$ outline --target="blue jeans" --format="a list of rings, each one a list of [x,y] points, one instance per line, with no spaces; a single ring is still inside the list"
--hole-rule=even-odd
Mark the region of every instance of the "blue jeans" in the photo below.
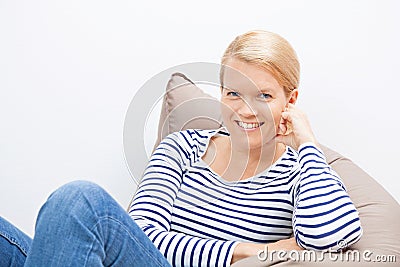
[[[89,182],[77,181],[63,186],[54,192],[40,210],[36,224],[34,240],[32,240],[8,222],[0,217],[0,266],[166,266],[170,267],[170,264],[144,233],[138,225],[131,219],[127,213],[111,196],[98,186]]]

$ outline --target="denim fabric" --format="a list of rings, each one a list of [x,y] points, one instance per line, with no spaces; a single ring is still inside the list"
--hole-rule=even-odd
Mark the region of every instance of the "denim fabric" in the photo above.
[[[89,182],[77,181],[63,186],[54,192],[40,210],[36,224],[35,235],[24,266],[148,266],[171,266],[166,259],[148,238],[141,229],[130,217],[124,209],[107,193],[97,185]],[[0,255],[10,249],[6,248],[5,250],[1,250]]]
[[[23,266],[32,241],[32,239],[18,229],[5,219],[0,216],[0,267],[7,266],[14,267]]]

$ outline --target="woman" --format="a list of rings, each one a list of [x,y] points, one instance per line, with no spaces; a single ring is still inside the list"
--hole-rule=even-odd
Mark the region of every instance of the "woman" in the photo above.
[[[129,215],[105,192],[97,186],[86,182],[77,182],[64,186],[52,194],[39,213],[34,238],[29,249],[30,240],[5,221],[0,221],[0,234],[5,237],[0,245],[1,251],[8,251],[2,259],[24,259],[21,243],[25,239],[27,255],[26,266],[66,264],[82,265],[193,266],[227,266],[245,257],[255,255],[267,245],[269,250],[290,250],[295,249],[338,250],[357,241],[361,237],[362,231],[358,214],[337,174],[327,164],[305,115],[295,105],[298,95],[299,65],[295,52],[287,41],[278,35],[264,31],[252,31],[239,36],[229,45],[222,59],[221,78],[221,104],[224,127],[214,130],[189,130],[173,133],[163,140],[153,154],[129,209]],[[15,247],[9,243],[19,243]]]

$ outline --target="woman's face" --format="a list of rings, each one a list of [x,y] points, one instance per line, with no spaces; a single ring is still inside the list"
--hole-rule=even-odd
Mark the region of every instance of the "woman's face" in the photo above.
[[[225,63],[221,92],[221,109],[224,124],[231,135],[231,142],[238,150],[243,150],[259,148],[268,143],[273,142],[278,130],[282,112],[286,107],[288,102],[295,102],[297,95],[287,97],[283,88],[270,72],[256,65],[250,64],[240,60],[232,58]]]

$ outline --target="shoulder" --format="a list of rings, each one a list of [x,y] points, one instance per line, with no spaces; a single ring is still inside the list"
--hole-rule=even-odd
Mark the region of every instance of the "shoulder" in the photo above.
[[[219,129],[206,130],[200,129],[188,129],[186,130],[180,131],[172,133],[165,137],[160,144],[161,147],[169,146],[179,151],[184,154],[186,158],[192,158],[192,160],[196,160],[200,154],[202,154],[206,151],[210,138],[219,132]]]
[[[298,151],[293,148],[287,145],[285,153],[282,156],[278,164],[274,165],[276,166],[274,167],[281,168],[283,173],[288,173],[291,178],[293,178],[293,176],[297,176],[299,174],[298,171],[300,167],[299,162],[299,155]]]
[[[292,146],[287,146],[286,153],[288,157],[292,159],[296,159],[297,160],[299,156],[299,155],[298,151],[291,147]]]
[[[165,137],[163,141],[166,140],[173,140],[181,142],[183,144],[187,144],[191,145],[196,144],[200,144],[206,142],[213,136],[218,132],[218,129],[209,130],[197,129],[186,129],[188,130],[177,131],[179,132],[174,132]]]

